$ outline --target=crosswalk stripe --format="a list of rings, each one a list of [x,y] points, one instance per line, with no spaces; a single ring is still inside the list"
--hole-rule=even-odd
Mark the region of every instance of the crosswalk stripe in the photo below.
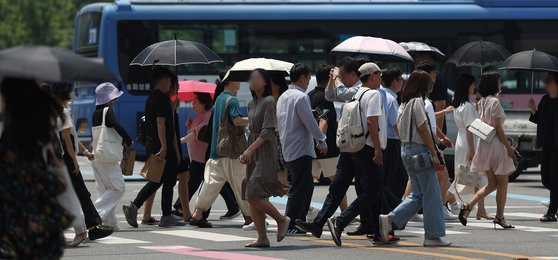
[[[549,228],[541,227],[525,226],[515,225],[515,230],[517,230],[529,232],[558,232],[558,229]],[[488,228],[494,228],[494,224],[492,223],[471,222],[469,222],[468,224],[467,222],[467,226],[477,227]],[[446,224],[457,225],[462,225],[459,223],[448,223]],[[497,224],[497,228],[499,227]]]
[[[171,230],[167,231],[149,231],[152,233],[182,237],[200,239],[217,242],[225,242],[242,241],[246,241],[255,240],[252,238],[239,236],[223,234],[193,230]]]
[[[132,239],[119,237],[113,235],[93,241],[94,243],[111,244],[148,244],[152,242],[147,241]],[[67,239],[73,239],[74,235],[73,233],[66,233],[64,234]]]
[[[510,216],[523,218],[532,219],[538,219],[543,215],[541,214],[529,213],[517,212],[513,212],[511,213],[505,213],[506,216]]]
[[[283,260],[279,258],[260,256],[238,253],[222,251],[215,251],[196,248],[184,246],[149,246],[147,247],[139,247],[141,248],[160,252],[171,253],[190,256],[202,257],[214,259],[234,260],[238,259],[249,260]]]

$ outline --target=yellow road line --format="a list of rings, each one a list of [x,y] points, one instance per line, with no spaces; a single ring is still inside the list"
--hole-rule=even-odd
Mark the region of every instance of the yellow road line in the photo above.
[[[466,248],[452,247],[440,247],[436,249],[453,251],[457,251],[461,252],[478,254],[496,256],[503,257],[507,257],[517,259],[534,259],[534,258],[522,255],[513,254],[502,252],[492,251],[473,249]],[[417,243],[416,243],[401,241],[397,243],[401,245],[422,247],[422,245]]]
[[[469,260],[480,260],[480,258],[463,257],[463,256],[454,255],[439,253],[412,250],[395,248],[381,247],[371,247],[366,245],[349,243],[343,243],[343,246],[353,248],[360,248],[370,250],[385,251],[390,252],[410,254],[417,255],[424,255],[433,257],[437,257],[450,259]],[[324,244],[334,244],[334,242],[326,240],[323,240],[315,238],[298,238],[299,240],[316,242]]]

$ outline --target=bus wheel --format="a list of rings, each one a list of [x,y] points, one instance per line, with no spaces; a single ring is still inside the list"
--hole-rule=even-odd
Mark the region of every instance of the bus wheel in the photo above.
[[[516,166],[516,170],[508,176],[510,182],[512,182],[516,180],[523,172],[525,168],[526,163],[522,160],[518,162],[517,160],[514,160],[514,165]]]

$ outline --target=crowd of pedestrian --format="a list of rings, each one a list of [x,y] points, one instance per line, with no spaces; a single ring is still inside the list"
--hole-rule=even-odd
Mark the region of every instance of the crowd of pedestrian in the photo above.
[[[192,105],[196,116],[186,122],[178,122],[178,77],[166,68],[156,67],[153,71],[153,87],[145,105],[145,131],[147,156],[165,164],[160,181],[149,180],[132,201],[124,204],[123,209],[128,225],[138,228],[138,208],[145,207],[141,224],[165,227],[190,225],[210,229],[209,212],[219,193],[226,200],[228,211],[221,219],[232,219],[242,214],[245,220],[243,230],[257,230],[257,238],[245,247],[269,247],[266,215],[278,222],[277,243],[286,236],[311,234],[319,239],[326,224],[336,245],[342,246],[342,232],[351,223],[360,222],[359,228],[346,233],[355,236],[367,236],[375,244],[396,243],[399,239],[395,233],[414,219],[424,223],[424,246],[450,246],[452,242],[446,240],[445,221],[459,220],[464,226],[474,206],[478,204],[477,219],[486,219],[506,229],[514,227],[504,218],[509,174],[515,170],[513,161],[519,154],[508,141],[502,127],[506,117],[497,97],[500,91],[500,77],[494,73],[483,73],[475,89],[475,77],[465,74],[458,77],[452,106],[446,106],[446,85],[431,57],[419,57],[406,82],[400,69],[382,68],[363,57],[345,57],[338,66],[322,65],[314,71],[307,65],[299,63],[291,67],[289,80],[262,69],[252,71],[248,80],[252,96],[247,115],[242,115],[237,97],[240,83],[226,80],[219,83],[213,100],[208,93],[195,93]],[[88,150],[78,139],[69,108],[75,90],[71,83],[57,83],[50,86],[29,80],[4,79],[1,88],[5,123],[0,145],[0,185],[4,191],[0,206],[0,256],[23,258],[61,256],[64,246],[74,247],[86,241],[106,237],[119,230],[115,212],[126,190],[119,161]],[[558,149],[558,74],[550,72],[545,82],[548,93],[537,106],[533,100],[528,103],[532,113],[530,120],[538,125],[537,143],[543,150],[542,182],[551,192],[548,211],[540,220],[544,222],[557,221],[558,197],[557,155]],[[111,83],[102,83],[96,89],[96,106],[92,116],[93,127],[113,131],[122,148],[131,147],[132,139],[120,124],[112,106],[123,93]],[[452,185],[442,150],[455,145],[455,165],[467,165],[470,171],[480,177],[474,186]],[[86,155],[94,171],[97,199],[93,201],[81,175],[77,154]],[[332,180],[322,209],[311,208],[314,182],[321,175]],[[481,140],[466,129],[477,120],[492,127],[497,131],[492,141]],[[445,116],[453,112],[458,130],[457,140],[450,140],[445,134]],[[152,217],[151,210],[156,191],[161,187],[162,217],[158,220]],[[496,190],[496,214],[491,218],[484,206],[484,197]],[[288,199],[284,215],[269,201],[270,197],[287,195]],[[70,242],[64,242],[63,231],[72,226],[76,237]],[[357,197],[348,204],[346,194],[354,180]],[[13,101],[15,96],[22,96],[42,109],[31,109],[25,103]],[[470,200],[461,205],[454,195],[474,194]],[[312,74],[316,75],[317,87],[307,94]],[[92,141],[95,152],[103,141],[95,134]],[[179,198],[173,206],[173,191],[178,179]],[[187,135],[180,137],[179,124],[186,124]],[[344,102],[339,116],[333,102]],[[199,194],[191,209],[190,201],[199,188]],[[187,157],[182,149],[182,144],[187,144]],[[333,217],[339,206],[342,210],[339,216]]]

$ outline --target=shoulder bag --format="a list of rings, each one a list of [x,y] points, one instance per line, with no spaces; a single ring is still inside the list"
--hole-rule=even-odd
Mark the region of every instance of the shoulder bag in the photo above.
[[[243,126],[235,126],[228,120],[229,116],[229,111],[230,109],[229,104],[231,97],[229,97],[226,101],[225,113],[221,119],[218,134],[217,152],[219,155],[233,159],[237,159],[244,152],[248,146]]]

